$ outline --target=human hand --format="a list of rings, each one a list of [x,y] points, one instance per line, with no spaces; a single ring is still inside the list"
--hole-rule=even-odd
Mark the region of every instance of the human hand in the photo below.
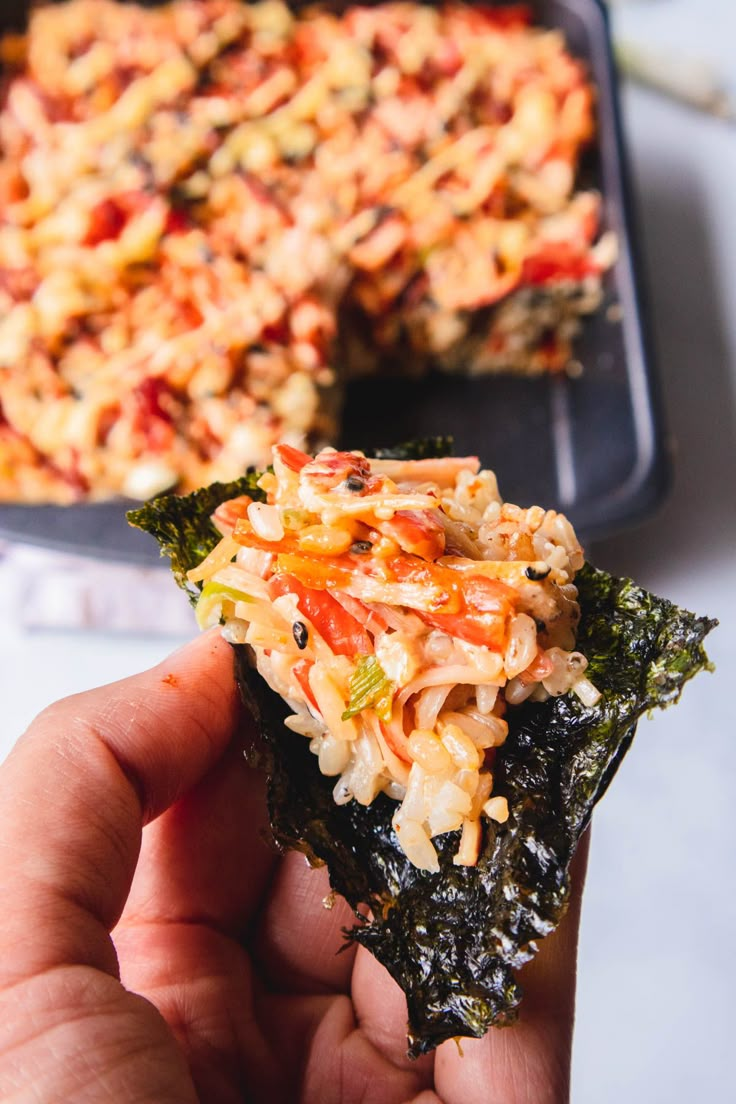
[[[295,1104],[563,1104],[568,1092],[579,896],[576,892],[565,920],[522,976],[525,994],[519,1025],[456,1045],[450,1042],[415,1063],[405,1057],[406,1008],[402,992],[366,950],[353,947],[336,954],[354,917],[342,899],[329,911],[322,904],[329,890],[325,870],[311,871],[299,854],[279,858],[267,842],[263,777],[247,766],[234,738],[239,710],[230,649],[213,630],[148,672],[60,702],[41,713],[0,770],[0,1100],[49,1104]],[[581,882],[585,857],[579,855],[577,875]]]

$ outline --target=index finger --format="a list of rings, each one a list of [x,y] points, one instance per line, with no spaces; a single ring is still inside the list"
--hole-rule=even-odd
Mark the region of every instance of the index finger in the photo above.
[[[7,902],[0,911],[0,945],[15,947],[13,956],[0,956],[0,984],[6,984],[57,965],[76,962],[117,974],[117,961],[108,934],[118,919],[129,890],[140,847],[142,827],[190,789],[224,753],[234,730],[238,709],[231,650],[216,631],[203,635],[151,670],[116,683],[62,700],[40,714],[0,769],[0,895]]]

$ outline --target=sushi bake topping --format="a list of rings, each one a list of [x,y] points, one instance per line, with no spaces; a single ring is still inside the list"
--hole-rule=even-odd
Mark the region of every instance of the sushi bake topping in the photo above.
[[[574,646],[579,609],[574,578],[584,559],[572,526],[562,514],[536,506],[526,509],[501,501],[494,474],[472,457],[403,461],[370,459],[359,453],[325,449],[313,458],[286,444],[273,449],[273,468],[258,481],[265,502],[225,502],[213,516],[223,539],[189,578],[204,583],[196,610],[201,628],[223,621],[226,638],[252,647],[259,672],[292,709],[286,726],[308,739],[323,774],[335,777],[334,801],[370,804],[382,792],[397,802],[392,824],[406,856],[420,869],[438,870],[434,836],[460,831],[455,864],[471,866],[477,862],[484,828],[504,823],[511,814],[505,796],[494,789],[494,761],[508,734],[507,709],[571,692],[589,707],[601,697],[586,675],[587,660]]]

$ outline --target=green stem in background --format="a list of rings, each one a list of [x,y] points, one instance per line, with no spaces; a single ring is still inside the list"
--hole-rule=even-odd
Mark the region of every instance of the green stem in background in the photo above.
[[[622,76],[696,110],[726,121],[736,121],[736,102],[715,71],[708,63],[673,53],[649,49],[625,39],[617,39],[614,44],[614,55],[618,69]]]

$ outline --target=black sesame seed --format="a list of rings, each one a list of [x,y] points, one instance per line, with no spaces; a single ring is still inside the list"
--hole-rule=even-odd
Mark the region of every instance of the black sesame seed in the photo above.
[[[306,625],[300,621],[295,621],[293,625],[293,636],[298,648],[302,650],[307,647],[308,639],[308,631]]]
[[[355,493],[362,491],[365,487],[365,483],[364,480],[357,476],[351,475],[346,478],[345,482],[345,486],[348,491]]]
[[[350,552],[360,554],[370,553],[373,547],[370,541],[359,540],[353,543],[350,547]]]
[[[540,581],[546,579],[550,573],[551,568],[547,566],[541,572],[530,566],[526,568],[524,573],[529,580],[536,581]]]

